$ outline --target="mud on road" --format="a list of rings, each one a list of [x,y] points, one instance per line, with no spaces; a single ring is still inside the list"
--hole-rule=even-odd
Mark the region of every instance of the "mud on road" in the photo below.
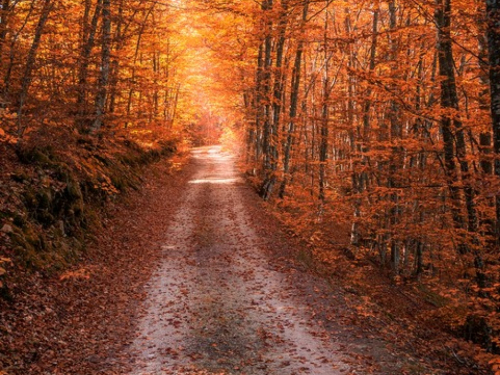
[[[258,212],[250,211],[245,200],[249,190],[235,169],[233,158],[218,146],[193,150],[194,172],[183,193],[184,197],[172,224],[166,229],[165,242],[161,249],[163,257],[160,266],[146,287],[148,296],[138,326],[137,336],[130,348],[133,375],[186,374],[219,374],[278,375],[309,374],[322,375],[366,373],[374,371],[374,367],[365,367],[361,364],[352,365],[353,345],[340,342],[340,338],[310,317],[310,311],[285,271],[273,266],[266,249],[270,240],[258,235],[254,227],[259,220]],[[353,352],[380,351],[380,342],[362,342]]]

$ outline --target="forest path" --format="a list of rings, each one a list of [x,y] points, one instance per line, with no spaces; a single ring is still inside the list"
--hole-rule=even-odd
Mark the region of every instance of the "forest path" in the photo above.
[[[448,375],[485,373],[446,356],[448,341],[442,341],[442,351],[438,358],[429,347],[430,331],[418,337],[407,332],[407,326],[418,322],[399,320],[380,309],[350,285],[348,280],[317,276],[321,264],[311,261],[311,249],[288,233],[236,171],[233,158],[218,147],[194,149],[190,158],[179,155],[152,165],[144,170],[142,187],[107,203],[105,215],[100,216],[103,225],[90,234],[86,252],[78,264],[61,274],[28,274],[22,286],[12,285],[13,300],[0,305],[0,373],[12,375],[46,375],[51,374],[92,375],[276,375],[309,374]],[[395,293],[392,287],[383,293]]]
[[[248,201],[249,188],[235,170],[233,158],[218,147],[194,149],[192,156],[193,175],[183,190],[182,203],[166,231],[160,266],[146,285],[147,296],[138,325],[137,337],[130,346],[133,375],[186,374],[245,374],[249,375],[336,374],[384,373],[381,358],[376,359],[376,365],[371,361],[352,360],[363,355],[371,358],[389,355],[380,341],[364,339],[353,342],[336,312],[335,299],[329,299],[331,306],[311,306],[307,297],[321,293],[310,276],[304,276],[299,289],[295,284],[299,272],[295,267],[285,266],[274,259],[269,250],[270,246],[286,247],[292,245],[278,241],[262,227],[266,215]],[[318,310],[336,321],[327,329],[319,319],[312,319]]]

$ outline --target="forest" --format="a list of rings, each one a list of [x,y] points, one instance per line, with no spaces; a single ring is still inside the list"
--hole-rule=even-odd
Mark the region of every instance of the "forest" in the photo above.
[[[237,154],[241,171],[279,221],[310,245],[311,255],[329,274],[339,274],[357,284],[369,284],[361,270],[367,267],[397,289],[410,290],[433,305],[428,320],[480,347],[476,356],[500,374],[500,1],[496,0],[349,0],[115,0],[0,0],[0,298],[9,301],[15,281],[29,272],[60,273],[76,263],[84,251],[85,232],[99,221],[100,205],[117,199],[123,191],[140,186],[142,167],[188,147],[220,143]]]

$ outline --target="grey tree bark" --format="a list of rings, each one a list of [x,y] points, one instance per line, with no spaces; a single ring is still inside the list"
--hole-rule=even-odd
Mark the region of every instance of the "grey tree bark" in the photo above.
[[[487,12],[488,32],[487,30],[489,53],[489,61],[490,65],[489,70],[491,105],[492,128],[493,136],[493,151],[495,156],[494,163],[494,174],[500,179],[500,0],[486,0]],[[500,240],[500,194],[496,194],[495,198],[496,208],[496,238]]]
[[[304,41],[301,35],[298,42],[292,74],[290,97],[289,117],[286,135],[286,140],[283,152],[283,179],[280,186],[279,193],[280,198],[284,198],[289,178],[290,170],[291,152],[295,130],[295,125],[297,116],[298,108],[299,91],[301,78],[301,72],[302,58],[304,47]],[[302,13],[302,26],[305,26],[307,19],[309,8],[309,2],[308,0],[304,2]]]
[[[37,25],[34,38],[26,59],[26,63],[21,82],[21,90],[19,96],[19,101],[17,114],[18,118],[18,134],[21,138],[26,128],[22,121],[23,108],[30,88],[32,77],[32,73],[36,59],[37,54],[43,32],[50,13],[55,3],[51,0],[45,0],[42,9],[40,18]]]
[[[110,69],[111,43],[111,23],[110,0],[103,0],[102,7],[102,17],[103,21],[102,26],[102,40],[101,63],[101,73],[99,79],[99,84],[98,91],[95,102],[95,119],[90,129],[92,133],[98,132],[101,128],[103,124],[103,119],[105,114],[106,100],[108,92]]]

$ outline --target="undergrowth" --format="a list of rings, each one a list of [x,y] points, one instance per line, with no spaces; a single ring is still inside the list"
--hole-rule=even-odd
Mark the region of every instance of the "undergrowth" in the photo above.
[[[279,199],[273,197],[267,202],[275,218],[285,226],[289,235],[299,239],[307,244],[307,251],[301,251],[294,255],[297,261],[331,283],[332,287],[344,289],[347,300],[356,310],[359,317],[367,316],[366,323],[371,325],[375,323],[382,333],[386,331],[388,336],[399,335],[401,345],[406,345],[426,356],[438,358],[444,363],[453,363],[471,373],[488,373],[488,368],[496,371],[500,356],[488,346],[496,335],[489,330],[484,318],[477,315],[471,303],[472,297],[464,291],[457,288],[442,288],[443,278],[456,280],[455,275],[441,272],[434,267],[426,268],[423,276],[419,278],[404,274],[393,277],[390,270],[368,251],[353,249],[349,243],[350,227],[344,224],[335,208],[329,211],[306,195],[306,199]],[[257,191],[260,185],[258,179],[250,175],[246,177]]]
[[[1,163],[0,191],[0,298],[9,298],[9,285],[16,282],[16,277],[26,272],[40,272],[48,275],[63,270],[78,261],[85,250],[85,238],[90,228],[98,228],[101,224],[101,218],[107,202],[115,199],[128,189],[137,189],[141,183],[141,169],[146,165],[160,160],[175,153],[178,143],[175,139],[157,141],[146,146],[126,137],[109,139],[94,136],[71,133],[62,129],[54,135],[54,128],[49,135],[42,130],[15,144],[0,142]]]

